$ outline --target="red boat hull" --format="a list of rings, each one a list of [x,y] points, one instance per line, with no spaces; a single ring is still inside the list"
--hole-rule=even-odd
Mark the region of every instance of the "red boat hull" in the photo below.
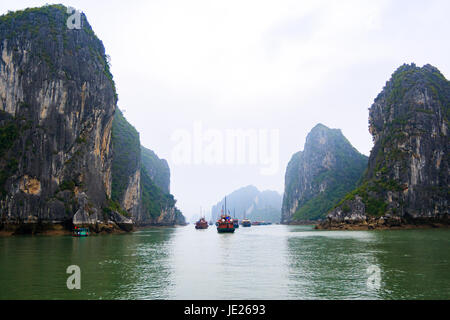
[[[197,229],[207,229],[209,225],[207,221],[202,218],[201,220],[200,218],[200,220],[196,222],[195,227]]]
[[[233,233],[235,230],[235,226],[233,220],[226,216],[222,216],[222,219],[218,220],[217,225],[217,231],[220,233]]]

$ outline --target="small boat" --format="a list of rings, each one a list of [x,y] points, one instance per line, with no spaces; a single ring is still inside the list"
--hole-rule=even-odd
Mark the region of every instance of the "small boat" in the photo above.
[[[225,214],[223,214],[223,210],[222,209],[222,214],[218,221],[216,223],[217,227],[217,231],[220,233],[234,233],[235,229],[234,221],[233,220],[230,216],[231,215],[226,214],[227,211],[226,206],[226,196],[225,199]]]
[[[85,237],[89,236],[89,228],[80,228],[76,226],[75,225],[73,232],[73,236],[76,237]]]
[[[220,233],[234,233],[235,229],[234,223],[232,218],[230,216],[226,215],[222,215],[220,219],[217,222],[217,231]]]
[[[245,218],[246,219],[243,219],[241,223],[243,227],[251,227],[252,224],[250,220]]]
[[[239,228],[239,220],[235,218],[233,218],[233,223],[235,228]]]
[[[195,223],[195,228],[198,229],[207,229],[209,225],[208,224],[208,223],[205,218],[202,217],[202,218]]]

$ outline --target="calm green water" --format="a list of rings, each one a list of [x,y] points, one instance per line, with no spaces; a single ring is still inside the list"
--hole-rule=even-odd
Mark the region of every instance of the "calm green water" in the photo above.
[[[69,236],[53,237],[44,236],[0,238],[0,299],[450,299],[450,229],[385,231],[316,231],[306,226],[263,226],[238,229],[235,234],[217,234],[215,226],[205,230],[197,230],[191,225],[186,227],[162,229],[151,229],[130,234],[73,238]],[[66,286],[67,277],[66,270],[69,265],[78,265],[81,269],[81,290],[68,290]],[[370,275],[366,270],[372,265],[377,266],[381,272],[379,286],[367,286],[367,280]]]

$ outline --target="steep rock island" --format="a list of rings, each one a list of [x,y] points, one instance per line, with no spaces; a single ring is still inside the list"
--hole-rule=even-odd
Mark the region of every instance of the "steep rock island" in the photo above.
[[[0,17],[0,231],[15,233],[39,233],[50,229],[69,230],[75,225],[88,225],[96,232],[120,230],[130,230],[139,223],[140,207],[134,205],[141,202],[141,193],[132,193],[137,184],[132,182],[121,199],[113,189],[115,179],[114,164],[126,150],[114,149],[112,137],[117,104],[117,95],[104,46],[94,33],[85,16],[81,13],[81,28],[69,29],[67,8],[61,5],[48,5],[43,7],[12,12]],[[140,152],[133,166],[140,166]]]
[[[166,226],[177,224],[185,224],[185,218],[175,206],[176,201],[170,193],[170,169],[166,160],[159,158],[153,151],[141,146],[139,134],[135,128],[126,120],[121,111],[117,108],[112,129],[112,142],[114,152],[112,166],[112,203],[114,208],[123,208],[122,214],[130,217],[137,226],[159,225]]]
[[[328,211],[332,209],[344,195],[355,188],[367,165],[367,157],[361,154],[352,146],[339,129],[331,129],[322,124],[317,124],[306,137],[304,150],[294,154],[288,164],[285,176],[285,189],[282,208],[281,223],[286,224],[309,223],[325,218]]]
[[[374,143],[370,156],[367,170],[360,186],[346,196],[328,215],[326,221],[317,227],[327,229],[365,229],[403,227],[423,225],[448,225],[449,201],[449,143],[448,130],[450,111],[450,82],[442,75],[438,69],[430,65],[426,65],[421,68],[413,64],[409,65],[405,64],[396,70],[370,108],[369,120],[370,128]]]

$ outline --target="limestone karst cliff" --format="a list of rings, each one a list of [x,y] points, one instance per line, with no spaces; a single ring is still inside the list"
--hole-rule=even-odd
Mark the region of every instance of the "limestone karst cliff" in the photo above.
[[[68,16],[66,7],[56,5],[10,13],[0,18],[0,104],[2,135],[7,137],[7,144],[3,145],[0,163],[1,177],[0,183],[1,195],[0,205],[2,224],[42,223],[69,222],[74,218],[80,220],[103,220],[102,208],[111,194],[111,128],[117,99],[103,44],[94,34],[85,16],[81,16],[82,28],[70,30],[66,25]]]
[[[165,193],[170,193],[170,169],[167,161],[158,157],[155,152],[142,146],[141,147],[141,160],[151,178],[158,187]]]
[[[370,131],[373,137],[374,146],[371,152],[367,171],[360,186],[346,196],[336,208],[329,213],[328,219],[321,227],[325,228],[340,227],[346,225],[361,225],[369,228],[398,226],[404,224],[439,223],[448,223],[449,189],[449,143],[448,130],[450,110],[450,83],[435,67],[428,65],[421,67],[412,64],[399,67],[370,107],[369,117]]]
[[[361,154],[352,146],[339,129],[331,129],[319,123],[311,130],[306,139],[304,150],[293,155],[287,167],[285,178],[285,189],[282,210],[281,222],[285,224],[303,222],[325,218],[328,211],[333,208],[346,193],[355,188],[364,171],[367,164],[367,157]]]
[[[160,159],[153,151],[141,146],[138,132],[125,118],[118,108],[113,122],[112,135],[113,152],[112,173],[112,200],[116,207],[121,207],[133,221],[135,225],[164,225],[185,224],[184,217],[175,205],[176,201],[170,193],[170,170],[166,160]]]
[[[139,172],[135,171],[125,189],[113,188],[113,162],[122,150],[114,150],[112,140],[113,122],[116,114],[117,94],[104,47],[93,31],[84,14],[80,15],[81,21],[80,28],[67,28],[68,9],[61,5],[47,5],[43,7],[8,13],[0,18],[0,228],[20,232],[38,232],[51,225],[61,225],[68,229],[74,224],[89,224],[97,231],[119,228],[130,230],[133,225],[133,218],[139,211]],[[123,193],[120,201],[114,201],[118,193]],[[140,164],[140,152],[133,165]]]

